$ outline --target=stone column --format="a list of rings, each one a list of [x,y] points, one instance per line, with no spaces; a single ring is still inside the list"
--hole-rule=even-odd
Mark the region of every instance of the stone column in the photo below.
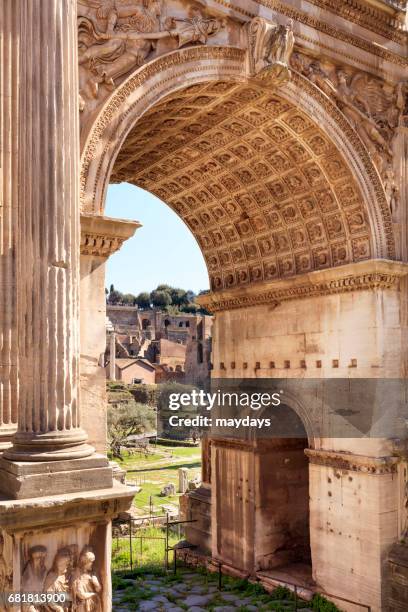
[[[18,431],[13,440],[13,447],[4,454],[7,459],[29,461],[82,458],[93,454],[93,448],[86,444],[87,436],[80,426],[79,405],[79,266],[80,233],[79,210],[79,135],[76,16],[76,0],[44,0],[39,4],[30,0],[21,0],[21,42],[20,132],[19,149],[20,162],[19,181],[19,240],[17,256],[19,291],[18,325],[20,386]]]
[[[16,295],[16,259],[17,205],[17,184],[15,180],[18,170],[17,157],[18,135],[18,95],[19,83],[18,64],[19,50],[18,21],[19,11],[13,0],[3,0],[0,5],[0,452],[9,446],[11,437],[16,430],[18,393],[17,372],[17,359],[18,355],[16,314],[17,310]]]
[[[179,483],[178,492],[183,494],[187,492],[188,488],[188,469],[186,468],[180,468],[178,471],[178,477]]]

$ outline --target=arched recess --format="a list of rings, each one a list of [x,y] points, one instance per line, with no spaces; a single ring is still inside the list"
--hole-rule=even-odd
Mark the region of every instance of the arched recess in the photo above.
[[[343,115],[328,97],[303,77],[294,72],[290,81],[276,88],[265,82],[247,79],[244,51],[236,48],[199,46],[176,51],[146,64],[126,80],[112,95],[89,130],[82,155],[81,180],[82,211],[88,214],[102,215],[108,182],[127,180],[154,192],[175,210],[189,226],[200,244],[208,265],[213,291],[236,287],[368,259],[395,259],[395,249],[391,219],[381,180],[363,143]],[[181,104],[193,111],[181,121],[172,111]],[[193,144],[198,157],[187,159],[182,148],[192,149]],[[203,125],[202,112],[207,123]]]

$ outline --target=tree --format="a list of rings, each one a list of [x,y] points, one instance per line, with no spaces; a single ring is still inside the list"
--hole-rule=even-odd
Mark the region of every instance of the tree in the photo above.
[[[120,292],[113,289],[110,292],[107,299],[108,304],[113,305],[117,304],[122,303],[123,299],[123,294]]]
[[[125,294],[122,296],[122,300],[123,304],[134,306],[136,303],[136,296],[135,296],[132,294]]]
[[[134,402],[128,402],[127,404],[117,405],[110,405],[108,408],[107,420],[108,428],[108,439],[111,452],[114,457],[121,459],[121,448],[125,443],[129,436],[154,431],[156,427],[156,414],[154,410],[148,406]]]
[[[181,306],[185,304],[188,304],[189,301],[187,292],[185,290],[178,288],[173,288],[170,293],[172,301],[172,304],[177,306]]]
[[[200,310],[200,306],[197,304],[193,303],[189,303],[180,307],[180,311],[185,313],[192,314],[197,314]]]
[[[156,290],[151,292],[150,297],[152,303],[155,307],[159,307],[164,308],[172,304],[171,296],[168,292],[161,290]]]
[[[136,304],[137,304],[139,308],[146,309],[150,308],[151,304],[150,294],[147,292],[140,292],[136,298]]]
[[[166,284],[160,284],[156,289],[156,291],[164,291],[170,294],[173,290],[173,289],[170,285]]]

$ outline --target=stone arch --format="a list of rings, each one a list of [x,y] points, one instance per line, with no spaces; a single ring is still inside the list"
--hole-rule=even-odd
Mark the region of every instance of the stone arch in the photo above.
[[[292,411],[299,419],[307,435],[307,447],[311,449],[319,448],[320,444],[319,443],[320,435],[317,427],[313,420],[313,415],[310,410],[293,391],[285,388],[282,398],[282,405]],[[267,409],[262,409],[257,412],[257,417],[262,418],[266,417]]]
[[[249,194],[249,207],[262,209],[262,215],[258,216],[247,210],[245,175],[251,180],[251,171],[245,171],[238,180],[238,193],[234,193],[234,202],[242,195],[243,205],[237,208],[238,213],[227,212],[224,231],[217,231],[217,220],[207,236],[202,229],[209,224],[195,216],[176,194],[156,187],[157,180],[147,176],[151,163],[139,168],[144,176],[130,181],[155,193],[170,205],[185,221],[199,242],[208,266],[213,290],[228,289],[254,282],[292,276],[301,273],[367,259],[395,259],[395,249],[391,219],[381,180],[363,143],[343,115],[325,94],[299,74],[293,73],[292,79],[277,90],[258,81],[249,81],[247,77],[244,51],[231,47],[193,47],[170,53],[145,65],[123,83],[106,103],[88,132],[82,156],[81,189],[83,213],[102,215],[107,186],[113,177],[115,181],[130,180],[121,167],[114,171],[120,155],[133,130],[164,104],[180,96],[182,91],[195,95],[215,82],[232,84],[250,91],[262,91],[273,101],[263,116],[270,120],[278,112],[276,129],[287,133],[285,137],[294,147],[288,167],[274,173],[273,165],[268,167],[274,179],[266,190],[258,189],[259,200],[254,203],[253,193]],[[315,179],[318,185],[311,198],[296,191],[299,182],[313,186]],[[279,137],[272,134],[269,146],[285,158],[284,145],[279,149]],[[271,205],[275,212],[265,214],[263,198]],[[203,194],[216,203],[220,198],[204,189]],[[267,182],[271,176],[257,176],[256,184]],[[164,140],[171,133],[161,127],[160,139]],[[301,172],[297,178],[293,171],[304,161]],[[212,173],[202,180],[202,186],[206,188]],[[318,133],[316,140],[311,137],[316,129]],[[204,213],[198,201],[199,213]],[[261,162],[266,158],[258,155]]]

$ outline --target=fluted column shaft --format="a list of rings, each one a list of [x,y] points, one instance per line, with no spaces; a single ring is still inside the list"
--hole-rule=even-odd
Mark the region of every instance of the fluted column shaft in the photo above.
[[[79,217],[79,127],[76,24],[76,0],[18,0],[21,10],[21,61],[19,171],[18,305],[19,369],[20,386],[18,431],[13,440],[13,447],[4,456],[9,459],[30,461],[82,457],[90,455],[93,449],[85,444],[87,437],[80,427],[79,406],[79,255],[80,238]]]
[[[18,135],[19,35],[19,11],[14,0],[3,0],[0,4],[0,451],[9,446],[11,437],[17,426],[17,408],[18,394],[17,371],[18,351],[17,344],[16,259],[17,207],[17,187],[18,165],[17,155]]]

